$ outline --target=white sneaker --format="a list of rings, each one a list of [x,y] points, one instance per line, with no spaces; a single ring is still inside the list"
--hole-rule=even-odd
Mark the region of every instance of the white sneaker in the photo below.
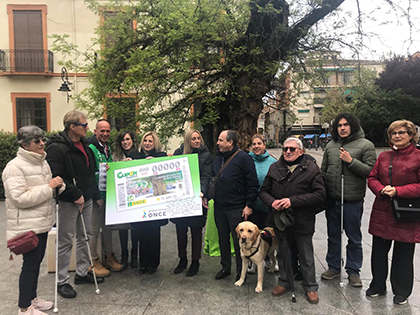
[[[265,268],[266,268],[270,269],[272,265],[271,258],[270,260],[264,261]],[[279,268],[277,262],[275,268],[275,270],[273,271],[278,272],[279,270]]]
[[[18,315],[47,315],[47,313],[45,313],[33,307],[35,306],[31,305],[30,307],[25,310],[27,311],[23,311],[20,309],[19,308]]]
[[[36,298],[32,301],[31,305],[32,304],[34,308],[39,310],[44,311],[51,309],[53,306],[53,302],[49,301],[46,301],[42,299]]]

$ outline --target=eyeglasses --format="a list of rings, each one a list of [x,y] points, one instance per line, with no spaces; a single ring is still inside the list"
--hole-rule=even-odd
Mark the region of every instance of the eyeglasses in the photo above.
[[[77,123],[73,125],[78,126],[83,126],[85,129],[88,125],[88,123],[80,124],[82,123]]]
[[[46,143],[47,139],[43,137],[44,138],[41,138],[33,139],[33,142],[37,145],[41,143],[41,141],[44,143]]]
[[[396,136],[398,134],[400,136],[401,136],[407,133],[408,135],[408,132],[406,131],[400,131],[396,132],[392,132],[391,135],[392,136]]]
[[[291,147],[283,147],[283,152],[287,152],[289,149],[291,153],[293,153],[299,148]]]

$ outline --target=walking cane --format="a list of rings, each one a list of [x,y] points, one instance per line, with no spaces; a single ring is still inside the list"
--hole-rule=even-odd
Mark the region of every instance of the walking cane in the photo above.
[[[94,268],[93,260],[91,254],[89,243],[89,238],[87,234],[85,225],[83,213],[80,213],[81,220],[84,232],[87,248],[88,253],[91,265],[93,275],[96,289],[94,293],[99,294],[100,292],[98,285]]]
[[[341,262],[340,271],[340,282],[339,284],[342,289],[344,286],[342,275],[344,273],[342,273],[344,265],[343,252],[343,243],[344,223],[344,219],[343,221],[344,213],[344,164],[342,161],[341,188],[341,224],[340,245],[340,264]]]
[[[59,188],[57,187],[55,192],[56,206],[56,227],[55,248],[55,291],[54,308],[53,312],[56,313],[58,312],[57,302],[58,294],[58,239],[59,219],[59,214],[58,216],[59,208]]]

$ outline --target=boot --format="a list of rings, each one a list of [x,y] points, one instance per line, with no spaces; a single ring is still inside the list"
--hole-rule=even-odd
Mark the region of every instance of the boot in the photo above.
[[[121,264],[123,268],[124,271],[128,266],[128,250],[125,251],[122,251],[121,258]]]
[[[187,277],[191,277],[197,274],[197,273],[199,269],[199,260],[193,260],[189,269],[186,275]]]
[[[131,267],[133,268],[137,268],[138,266],[138,258],[137,251],[133,249],[131,249]]]
[[[188,261],[186,257],[181,257],[178,265],[174,270],[174,274],[178,274],[182,272],[187,266]]]

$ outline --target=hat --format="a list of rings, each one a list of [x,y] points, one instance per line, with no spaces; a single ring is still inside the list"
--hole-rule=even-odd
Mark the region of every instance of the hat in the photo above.
[[[273,214],[274,220],[276,226],[280,231],[284,231],[285,229],[294,225],[294,216],[293,209],[291,208],[287,208],[287,209],[280,211],[273,210]]]

